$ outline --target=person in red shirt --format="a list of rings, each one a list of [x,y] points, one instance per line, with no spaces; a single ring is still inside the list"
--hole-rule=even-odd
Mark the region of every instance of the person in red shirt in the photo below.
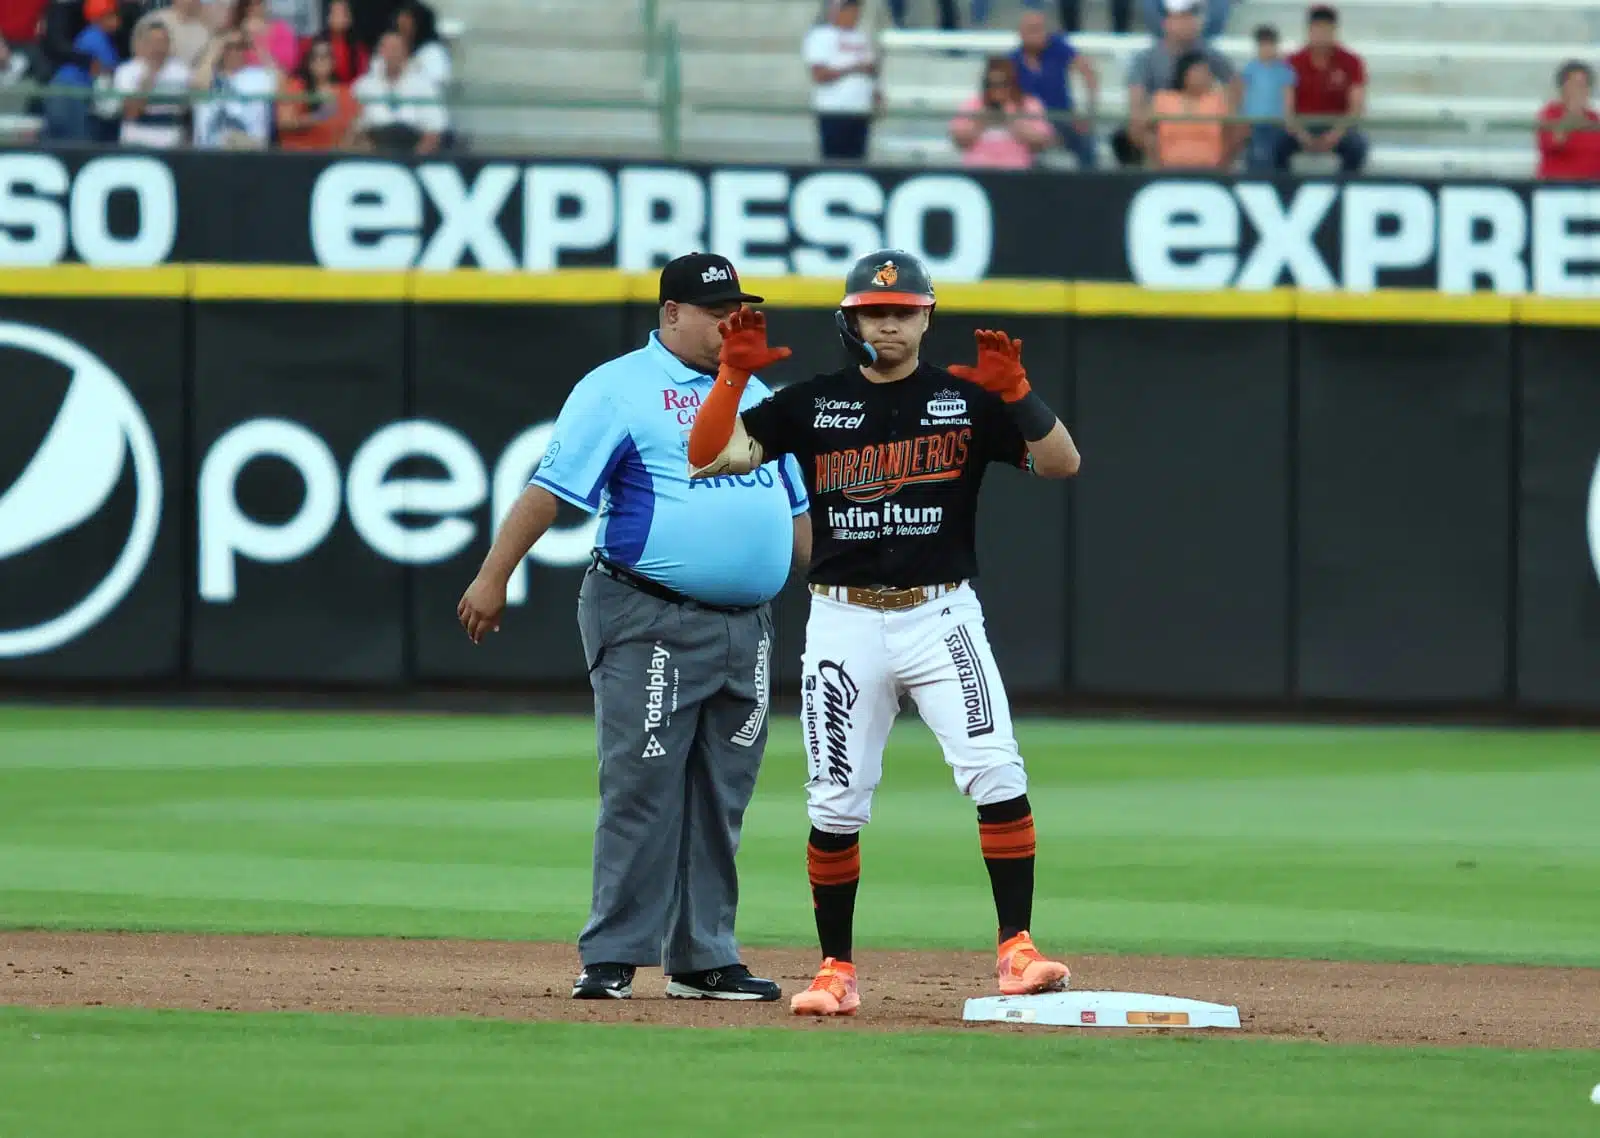
[[[1539,116],[1541,123],[1552,124],[1538,131],[1539,164],[1538,177],[1542,179],[1600,181],[1600,128],[1600,117],[1590,104],[1595,78],[1593,70],[1582,62],[1572,61],[1563,65],[1555,77],[1559,96],[1545,106]],[[1571,129],[1575,126],[1587,126],[1592,129]]]
[[[37,43],[43,30],[44,14],[50,0],[0,0],[0,39],[13,48],[28,46]]]
[[[1296,83],[1285,91],[1285,132],[1279,139],[1275,157],[1278,169],[1288,170],[1291,157],[1298,153],[1337,153],[1342,173],[1358,173],[1364,168],[1370,147],[1366,138],[1355,125],[1365,110],[1367,72],[1362,58],[1338,44],[1338,15],[1333,7],[1318,4],[1309,10],[1306,46],[1289,57],[1288,62],[1296,76]],[[1336,124],[1308,124],[1300,121],[1301,117],[1320,118],[1340,117],[1346,121]]]
[[[348,0],[332,0],[326,10],[326,29],[321,38],[326,40],[332,52],[335,81],[346,86],[352,84],[368,71],[370,60],[370,50],[355,36],[352,10]]]

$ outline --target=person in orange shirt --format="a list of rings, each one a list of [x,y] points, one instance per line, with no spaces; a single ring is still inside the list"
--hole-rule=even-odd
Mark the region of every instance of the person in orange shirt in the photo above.
[[[1216,80],[1203,53],[1195,51],[1184,54],[1175,62],[1175,89],[1157,92],[1153,99],[1153,145],[1146,148],[1148,153],[1161,168],[1218,169],[1228,162],[1228,131],[1223,119],[1229,114],[1227,96]],[[1217,121],[1170,121],[1175,118],[1215,116]]]
[[[313,40],[306,50],[289,84],[288,93],[294,96],[313,95],[312,101],[286,100],[278,105],[278,123],[281,148],[285,150],[329,150],[344,147],[361,107],[346,85],[339,82],[335,74],[334,48],[325,35]]]

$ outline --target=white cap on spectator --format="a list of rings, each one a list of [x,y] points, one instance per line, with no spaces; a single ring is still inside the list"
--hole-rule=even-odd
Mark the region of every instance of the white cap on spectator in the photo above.
[[[1165,0],[1165,10],[1167,14],[1173,14],[1193,12],[1200,6],[1201,0]]]

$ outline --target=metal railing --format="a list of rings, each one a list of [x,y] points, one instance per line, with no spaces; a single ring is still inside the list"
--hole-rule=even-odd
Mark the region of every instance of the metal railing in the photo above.
[[[640,9],[642,30],[645,46],[645,85],[654,98],[663,155],[674,159],[681,153],[683,104],[682,51],[676,20],[660,20],[659,0],[641,0]]]
[[[663,44],[663,69],[660,112],[662,146],[665,157],[674,159],[680,156],[682,144],[682,119],[684,104],[682,73],[682,55],[676,22],[669,22],[664,29]]]
[[[1350,124],[1370,133],[1394,130],[1449,130],[1472,131],[1484,124],[1500,129],[1533,132],[1549,129],[1579,132],[1600,131],[1600,122],[1585,120],[1552,123],[1528,116],[1510,115],[1465,118],[1442,111],[1437,115],[1395,114],[1367,114],[1354,121],[1343,116],[1297,115],[1295,124],[1318,129]],[[1055,123],[1089,123],[1101,129],[1125,126],[1129,117],[1126,109],[1099,109],[1092,113],[1086,110],[1050,111],[1041,116]],[[923,107],[890,107],[876,116],[876,122],[946,122],[972,113],[956,109]],[[1198,122],[1237,125],[1286,125],[1283,116],[1223,115],[1147,115],[1153,121],[1189,123]],[[686,96],[683,108],[688,113],[747,112],[753,108],[749,101]],[[806,105],[796,104],[761,104],[760,109],[765,112],[809,117],[815,113]]]
[[[659,0],[640,0],[641,30],[645,46],[645,78],[650,81],[658,78],[661,67]]]

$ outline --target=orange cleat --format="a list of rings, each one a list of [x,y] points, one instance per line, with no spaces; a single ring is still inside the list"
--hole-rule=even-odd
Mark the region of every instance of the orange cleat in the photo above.
[[[860,1005],[855,965],[828,957],[823,962],[813,982],[807,990],[794,996],[791,1001],[791,1011],[797,1015],[830,1016],[849,1016],[855,1014]]]
[[[1070,972],[1066,964],[1044,958],[1034,945],[1029,933],[1024,930],[1000,945],[997,956],[997,978],[1001,995],[1023,995],[1064,990],[1068,985]]]

